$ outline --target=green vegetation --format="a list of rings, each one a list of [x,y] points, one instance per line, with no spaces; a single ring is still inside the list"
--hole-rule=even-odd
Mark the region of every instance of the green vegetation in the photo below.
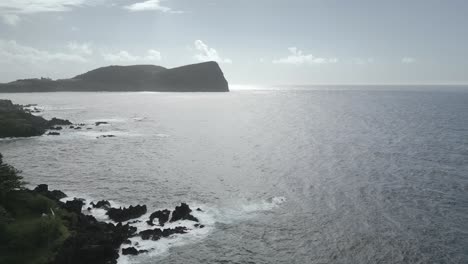
[[[0,100],[0,138],[9,137],[24,137],[37,136],[42,135],[45,131],[48,125],[48,121],[41,117],[35,116],[28,112],[23,110],[21,106],[15,105],[9,100]]]
[[[53,258],[58,248],[69,235],[64,218],[70,218],[69,213],[59,208],[56,202],[32,191],[23,189],[24,182],[22,181],[22,177],[18,175],[19,171],[7,164],[3,163],[2,156],[0,153],[0,263],[17,264],[36,264],[49,263]]]

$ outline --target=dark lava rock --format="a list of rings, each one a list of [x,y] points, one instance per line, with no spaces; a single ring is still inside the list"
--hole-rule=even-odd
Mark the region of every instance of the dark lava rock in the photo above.
[[[87,128],[87,130],[91,130],[93,128]]]
[[[198,208],[197,207],[196,211],[202,212],[202,209]]]
[[[60,130],[64,129],[60,126],[54,126],[49,128],[51,130]]]
[[[82,129],[82,128],[78,126],[78,127],[73,128],[76,130],[78,130]]]
[[[127,248],[123,248],[122,250],[122,254],[125,255],[137,255],[142,253],[146,253],[149,251],[145,250],[137,250],[137,249],[133,247],[129,247]]]
[[[199,220],[197,218],[190,214],[192,211],[189,206],[185,203],[183,203],[179,206],[176,206],[175,210],[173,211],[171,220],[169,221],[174,222],[180,220],[189,220],[197,222],[199,222]]]
[[[198,228],[203,228],[206,226],[199,224],[195,224],[194,226]]]
[[[50,135],[57,136],[61,134],[58,132],[50,132],[46,135]]]
[[[146,205],[139,205],[135,206],[131,206],[127,208],[109,208],[106,214],[108,215],[110,219],[117,222],[121,222],[129,220],[135,218],[137,218],[143,215],[147,212],[147,208]]]
[[[125,255],[138,255],[139,253],[137,249],[133,247],[129,247],[127,248],[123,248],[122,250],[122,254]]]
[[[164,222],[165,223],[169,220],[170,212],[170,211],[166,209],[164,210],[160,210],[155,212],[150,215],[149,221],[146,222],[150,225],[154,225],[153,221],[156,217],[158,219],[159,223],[160,226],[164,226]]]
[[[117,136],[114,135],[102,135],[100,136],[96,137],[98,138],[112,138]]]
[[[53,200],[58,201],[63,198],[67,197],[67,195],[61,191],[59,190],[48,191],[48,185],[46,184],[41,184],[37,186],[33,191],[45,196]]]
[[[155,241],[158,240],[163,237],[168,237],[174,234],[182,234],[187,233],[187,228],[182,226],[176,226],[178,227],[165,229],[162,230],[158,228],[154,229],[150,229],[142,231],[139,234],[143,240],[148,240],[150,239]]]
[[[43,193],[48,192],[48,185],[46,184],[40,184],[33,190],[36,192],[38,192]]]
[[[93,207],[94,208],[98,208],[107,209],[111,207],[110,202],[106,200],[100,200],[102,201],[98,201],[96,204],[93,202],[91,202],[91,204]]]
[[[101,126],[99,125],[110,124],[108,122],[102,121],[97,121],[99,122],[95,122],[95,126]]]
[[[50,127],[60,125],[64,126],[65,125],[72,125],[72,123],[68,120],[61,119],[57,118],[52,118],[52,119],[48,121],[48,126]]]
[[[115,225],[110,223],[98,222],[94,217],[87,215],[79,214],[74,217],[70,217],[70,224],[71,234],[66,240],[60,248],[52,264],[102,264],[115,263],[118,257],[118,250],[121,244],[136,232],[136,228],[128,225],[123,225],[119,224]]]
[[[131,244],[131,242],[128,238],[127,240],[123,241],[123,244]]]
[[[68,201],[65,203],[64,208],[69,211],[77,214],[81,213],[82,208],[84,205],[84,204],[83,200],[74,198],[76,199],[69,201]]]
[[[69,126],[69,129],[74,129],[76,127],[74,126]]]

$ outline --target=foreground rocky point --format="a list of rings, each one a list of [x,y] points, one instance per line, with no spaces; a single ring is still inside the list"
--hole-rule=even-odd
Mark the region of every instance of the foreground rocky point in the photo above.
[[[9,197],[22,196],[31,196],[27,199],[47,199],[51,201],[48,206],[43,208],[36,212],[38,218],[53,219],[62,227],[62,238],[56,240],[58,244],[54,247],[47,261],[37,263],[64,264],[105,264],[116,263],[120,252],[124,255],[135,255],[147,253],[147,250],[138,250],[129,239],[135,237],[139,237],[144,240],[157,240],[175,235],[189,232],[188,227],[178,226],[171,228],[163,228],[164,224],[181,220],[199,221],[191,213],[191,209],[187,204],[183,203],[172,210],[165,209],[154,212],[145,221],[153,226],[158,225],[160,226],[138,232],[136,227],[131,224],[141,221],[139,220],[132,222],[128,220],[139,218],[147,212],[146,205],[140,205],[117,208],[111,207],[111,202],[104,200],[90,203],[92,207],[106,210],[110,219],[117,223],[97,221],[96,218],[86,213],[93,208],[84,208],[84,200],[77,198],[64,200],[66,194],[58,190],[49,190],[47,185],[42,184],[31,190],[24,189],[9,192]],[[3,224],[0,216],[0,229],[5,225],[11,225],[15,223],[15,216],[13,212],[11,221]],[[7,204],[9,200],[2,200],[0,205]],[[19,252],[23,248],[9,248]],[[195,228],[203,228],[203,225],[197,224]],[[16,205],[17,209],[21,210],[20,205]],[[3,249],[0,245],[0,254]]]

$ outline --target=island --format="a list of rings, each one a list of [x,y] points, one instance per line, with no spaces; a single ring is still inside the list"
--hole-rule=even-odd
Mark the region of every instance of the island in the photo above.
[[[76,76],[69,79],[62,79],[54,80],[47,78],[25,79],[0,84],[0,93],[18,93],[41,92],[63,92],[126,91],[185,92],[229,92],[228,83],[218,63],[213,61],[188,65],[175,68],[165,68],[161,66],[151,65],[113,66],[101,67]]]

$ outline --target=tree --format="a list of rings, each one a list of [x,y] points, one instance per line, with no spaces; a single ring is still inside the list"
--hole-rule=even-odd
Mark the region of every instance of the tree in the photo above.
[[[25,184],[24,180],[23,182],[23,177],[19,175],[20,171],[16,169],[12,166],[3,162],[3,157],[1,153],[0,154],[0,195],[2,196],[11,190],[23,188]]]

